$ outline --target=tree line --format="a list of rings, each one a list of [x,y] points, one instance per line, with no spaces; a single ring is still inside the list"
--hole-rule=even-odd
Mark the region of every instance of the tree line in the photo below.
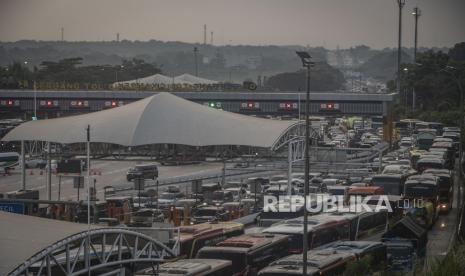
[[[457,44],[446,53],[441,51],[435,51],[431,50],[418,54],[416,62],[406,63],[402,64],[401,84],[402,90],[399,96],[400,100],[394,113],[399,117],[415,117],[427,121],[438,121],[450,125],[458,125],[460,119],[459,112],[460,103],[460,84],[465,89],[465,41]],[[389,80],[388,86],[392,92],[396,90],[395,80]],[[415,110],[413,110],[413,91],[415,91]]]
[[[81,83],[86,82],[107,85],[116,82],[141,78],[162,72],[156,64],[147,63],[140,59],[123,60],[122,64],[116,65],[92,65],[82,66],[83,59],[80,56],[75,58],[68,58],[62,59],[56,62],[52,61],[43,61],[39,67],[34,66],[32,70],[24,63],[15,62],[5,67],[1,67],[0,74],[0,88],[5,89],[12,89],[21,88],[23,82],[33,83],[32,81]]]

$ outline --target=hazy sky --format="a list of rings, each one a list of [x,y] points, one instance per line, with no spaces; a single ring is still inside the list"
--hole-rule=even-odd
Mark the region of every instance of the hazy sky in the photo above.
[[[365,44],[375,48],[393,47],[397,45],[398,9],[396,0],[125,0],[0,0],[0,41],[14,41],[22,39],[55,40],[60,39],[60,28],[65,27],[65,40],[86,40],[90,41],[115,40],[118,31],[121,39],[203,42],[203,24],[207,24],[209,42],[210,30],[214,32],[214,45],[235,44],[245,44],[260,45],[269,44],[284,45],[295,44],[335,48],[338,44],[342,47]],[[418,5],[422,11],[419,28],[419,46],[451,46],[457,42],[465,41],[465,0],[408,0],[404,10],[403,46],[412,46],[414,21],[411,13],[414,6]]]

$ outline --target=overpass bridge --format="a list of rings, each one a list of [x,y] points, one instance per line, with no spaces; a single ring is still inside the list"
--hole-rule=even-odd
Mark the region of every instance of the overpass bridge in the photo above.
[[[50,118],[82,113],[92,112],[124,105],[162,92],[140,91],[107,91],[61,90],[57,91],[47,90],[0,90],[0,117],[13,116],[31,117],[34,111],[34,102],[39,118]],[[197,103],[232,112],[260,116],[268,115],[297,117],[304,112],[305,104],[305,92],[268,92],[256,91],[230,92],[219,91],[215,92],[170,92],[175,95]],[[391,103],[394,99],[395,94],[344,93],[340,92],[311,92],[310,113],[314,115],[349,115],[372,116],[386,116]]]

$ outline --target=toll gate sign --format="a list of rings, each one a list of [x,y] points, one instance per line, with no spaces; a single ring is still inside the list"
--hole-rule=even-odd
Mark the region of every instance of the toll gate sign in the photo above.
[[[25,208],[24,203],[10,202],[0,202],[0,211],[9,212],[11,213],[24,214],[24,212]]]

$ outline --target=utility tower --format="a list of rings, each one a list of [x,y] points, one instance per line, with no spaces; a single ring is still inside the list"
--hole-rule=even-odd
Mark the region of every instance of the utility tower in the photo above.
[[[207,43],[207,26],[208,25],[204,24],[204,45],[208,44]]]

